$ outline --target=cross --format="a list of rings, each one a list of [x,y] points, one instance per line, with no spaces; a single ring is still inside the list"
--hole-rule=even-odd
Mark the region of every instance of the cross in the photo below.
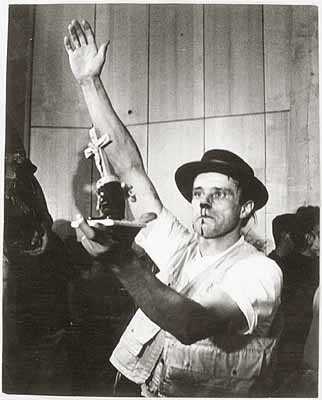
[[[102,149],[108,145],[112,142],[107,134],[98,137],[97,132],[94,126],[89,130],[89,135],[91,140],[84,152],[86,158],[91,158],[89,157],[94,156],[95,163],[101,177],[105,177],[109,175],[108,167],[107,163],[104,162],[105,160]]]

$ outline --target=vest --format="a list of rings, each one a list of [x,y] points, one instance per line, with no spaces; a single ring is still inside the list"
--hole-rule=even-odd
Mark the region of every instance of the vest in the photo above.
[[[272,357],[273,350],[276,346],[279,334],[265,338],[248,335],[236,335],[223,338],[209,338],[198,341],[191,345],[184,345],[169,333],[162,330],[139,309],[122,336],[110,359],[111,363],[124,375],[129,379],[138,384],[145,384],[151,377],[156,366],[162,364],[161,372],[156,385],[151,384],[149,388],[156,391],[155,395],[164,396],[179,396],[192,397],[236,395],[247,396],[253,388],[256,393],[255,386],[268,368]],[[239,245],[234,247],[203,271],[184,287],[180,287],[180,280],[171,275],[162,281],[186,296],[197,301],[208,288],[215,284],[220,284],[228,270],[238,262],[257,252],[255,248],[247,242],[243,242]]]

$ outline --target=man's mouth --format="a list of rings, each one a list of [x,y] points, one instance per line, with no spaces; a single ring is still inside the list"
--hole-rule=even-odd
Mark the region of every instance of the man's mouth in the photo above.
[[[204,223],[204,220],[209,219],[213,219],[213,218],[207,215],[202,215],[198,218],[201,220],[201,223]]]

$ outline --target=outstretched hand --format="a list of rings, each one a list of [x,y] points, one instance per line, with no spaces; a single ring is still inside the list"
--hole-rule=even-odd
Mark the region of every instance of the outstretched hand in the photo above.
[[[82,83],[89,79],[99,76],[106,59],[106,53],[109,42],[102,44],[98,50],[95,39],[95,38],[90,25],[87,21],[84,21],[80,24],[77,20],[73,20],[68,26],[69,35],[64,37],[64,45],[69,57],[70,65],[74,76],[79,83]]]
[[[132,245],[133,241],[139,230],[123,226],[118,226],[106,227],[98,223],[93,227],[89,226],[86,220],[82,220],[79,224],[78,228],[79,232],[78,233],[81,238],[81,242],[83,246],[91,256],[102,260],[106,258],[114,257],[115,255],[121,255],[121,253],[130,249]],[[147,223],[153,220],[158,216],[154,213],[146,213],[141,216],[138,223]]]

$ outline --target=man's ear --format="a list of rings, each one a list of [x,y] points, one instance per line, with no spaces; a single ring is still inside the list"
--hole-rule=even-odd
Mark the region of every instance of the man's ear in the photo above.
[[[309,232],[305,234],[305,238],[306,246],[309,247],[313,244],[314,240],[314,235],[310,232]]]
[[[252,200],[248,200],[242,205],[240,213],[240,218],[243,219],[247,218],[251,213],[254,208],[254,201]]]

